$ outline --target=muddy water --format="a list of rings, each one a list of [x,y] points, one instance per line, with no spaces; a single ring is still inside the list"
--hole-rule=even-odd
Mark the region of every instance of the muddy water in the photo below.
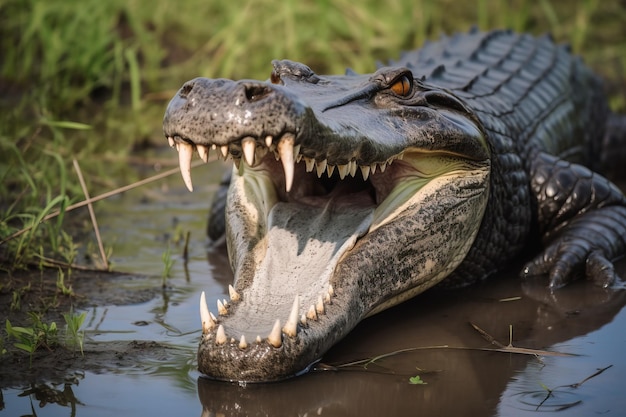
[[[222,168],[215,163],[194,170],[196,191],[190,195],[177,177],[120,196],[97,205],[105,245],[113,247],[114,268],[148,276],[141,285],[161,286],[164,264],[162,257],[171,238],[191,230],[189,261],[182,261],[182,245],[171,245],[173,264],[165,289],[149,302],[127,306],[105,306],[89,309],[86,330],[89,343],[120,341],[154,341],[177,348],[166,360],[152,359],[129,366],[111,366],[107,372],[74,372],[62,383],[4,389],[0,415],[75,416],[249,416],[416,416],[521,416],[562,411],[559,415],[576,416],[602,415],[621,416],[626,408],[626,332],[626,291],[605,291],[580,282],[553,294],[544,291],[542,281],[522,282],[512,273],[466,290],[451,292],[429,292],[397,308],[368,319],[325,356],[317,370],[299,378],[281,383],[239,386],[202,379],[195,369],[195,351],[199,337],[198,296],[203,289],[210,301],[225,297],[232,278],[224,251],[207,255],[204,244],[204,229],[208,201],[217,181],[202,183],[202,178],[220,178]],[[472,322],[506,346],[511,334],[514,347],[548,350],[577,356],[560,356],[500,352],[467,323]],[[352,362],[393,352],[397,353],[365,364],[346,366]],[[410,384],[410,378],[419,376],[423,384]],[[620,273],[626,277],[626,262],[620,262]],[[607,370],[587,380],[592,374],[610,366]]]

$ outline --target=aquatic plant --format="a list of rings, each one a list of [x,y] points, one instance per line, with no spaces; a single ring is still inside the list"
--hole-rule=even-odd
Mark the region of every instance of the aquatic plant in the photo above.
[[[162,257],[163,266],[162,279],[162,287],[165,287],[167,279],[171,276],[171,270],[174,264],[174,259],[172,258],[172,254],[170,246],[168,245],[167,250],[163,252]]]
[[[74,294],[73,290],[71,286],[72,285],[66,285],[65,282],[65,273],[62,268],[58,268],[58,272],[57,276],[56,285],[57,290],[63,295],[66,296],[73,296]]]
[[[84,339],[85,335],[84,331],[80,330],[83,324],[87,314],[83,312],[79,314],[72,311],[65,313],[63,315],[66,325],[65,342],[68,347],[72,347],[74,348],[78,346],[82,357],[84,355]]]
[[[422,378],[418,375],[416,375],[414,376],[409,378],[409,383],[413,385],[427,385],[427,383],[421,379]]]
[[[28,314],[32,323],[31,327],[12,326],[8,318],[6,320],[5,327],[8,338],[16,340],[13,346],[30,354],[30,364],[32,367],[32,360],[34,352],[41,347],[52,349],[58,345],[57,326],[55,322],[48,324],[43,322],[40,315],[30,311]]]

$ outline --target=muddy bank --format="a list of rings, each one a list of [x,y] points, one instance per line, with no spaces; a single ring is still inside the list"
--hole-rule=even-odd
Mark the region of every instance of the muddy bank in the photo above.
[[[65,322],[62,314],[72,311],[81,311],[98,306],[118,306],[145,303],[168,289],[154,286],[153,281],[146,277],[121,273],[72,270],[70,278],[63,279],[67,293],[71,287],[71,294],[64,294],[58,287],[58,270],[46,268],[40,271],[18,271],[0,276],[2,287],[0,291],[0,317],[10,320],[12,326],[32,327],[32,320],[28,313],[37,313],[44,324],[57,323],[59,345],[54,347],[40,346],[32,356],[32,362],[28,353],[14,346],[15,340],[5,339],[5,352],[0,358],[0,387],[15,387],[44,382],[58,383],[86,371],[100,372],[111,371],[122,372],[153,361],[167,361],[175,349],[153,341],[130,341],[92,342],[86,337],[82,355],[78,346],[65,345]],[[143,322],[137,322],[136,326],[142,326]],[[6,325],[3,319],[1,325]]]

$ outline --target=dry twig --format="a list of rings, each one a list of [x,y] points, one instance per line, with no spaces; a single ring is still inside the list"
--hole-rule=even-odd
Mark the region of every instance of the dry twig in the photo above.
[[[105,250],[102,241],[100,233],[92,203],[91,202],[87,203],[90,216],[94,229],[98,246],[99,248],[101,258],[104,264],[104,269],[109,270],[109,265]],[[85,196],[86,200],[90,200],[90,198],[88,190],[78,162],[76,159],[73,159],[73,163],[82,189]]]

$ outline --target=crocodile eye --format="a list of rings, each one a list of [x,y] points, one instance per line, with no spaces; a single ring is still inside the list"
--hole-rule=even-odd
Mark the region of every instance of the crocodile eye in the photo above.
[[[412,90],[412,80],[408,75],[403,75],[397,79],[390,87],[393,92],[399,96],[404,97],[408,96]]]

